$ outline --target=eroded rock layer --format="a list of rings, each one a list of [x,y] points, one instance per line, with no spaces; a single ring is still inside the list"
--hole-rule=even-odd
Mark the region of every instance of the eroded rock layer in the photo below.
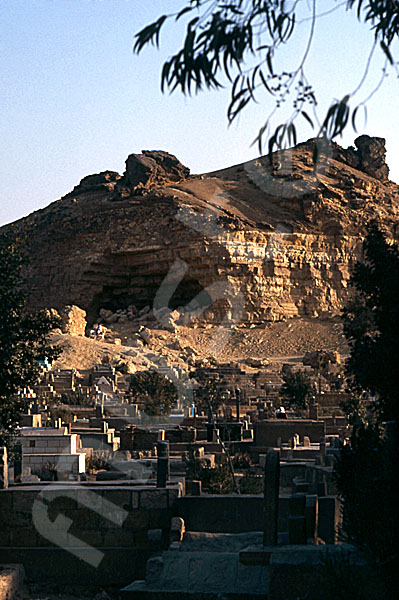
[[[399,187],[387,179],[384,139],[362,136],[355,142],[358,148],[345,150],[333,144],[314,152],[315,142],[311,140],[291,150],[274,154],[272,162],[266,157],[206,175],[193,175],[171,154],[155,151],[129,156],[123,176],[111,171],[85,177],[77,187],[63,198],[17,222],[12,226],[26,232],[31,262],[27,275],[29,302],[32,307],[60,307],[72,303],[87,311],[89,321],[95,319],[101,307],[113,310],[131,305],[178,308],[183,306],[185,315],[201,315],[210,321],[231,320],[256,322],[302,316],[328,315],[339,312],[347,295],[350,269],[359,256],[361,241],[370,220],[377,219],[393,238],[398,237]]]

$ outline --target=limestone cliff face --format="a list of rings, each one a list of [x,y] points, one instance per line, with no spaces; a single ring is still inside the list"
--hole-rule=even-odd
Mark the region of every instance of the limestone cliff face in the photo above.
[[[129,156],[124,176],[110,171],[87,177],[67,196],[15,223],[14,227],[27,233],[31,263],[27,274],[29,302],[32,307],[61,307],[67,304],[75,304],[87,311],[89,321],[95,319],[100,308],[123,308],[129,305],[185,307],[182,323],[199,314],[211,321],[226,319],[256,322],[301,316],[314,316],[339,312],[347,295],[350,269],[359,256],[361,241],[369,221],[377,218],[392,236],[396,238],[399,219],[399,187],[386,179],[388,172],[381,163],[384,144],[380,141],[372,147],[376,178],[371,176],[365,140],[361,140],[362,157],[353,149],[344,150],[335,145],[318,152],[319,162],[314,170],[314,142],[310,141],[290,151],[281,152],[270,161],[267,157],[206,175],[193,175],[174,157],[161,151]],[[361,171],[362,160],[367,162],[368,172]]]

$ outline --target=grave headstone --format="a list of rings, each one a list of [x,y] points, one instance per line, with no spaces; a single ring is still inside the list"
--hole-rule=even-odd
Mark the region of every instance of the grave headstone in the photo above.
[[[0,489],[7,489],[8,487],[8,465],[7,448],[5,447],[0,447]]]
[[[321,482],[319,482],[316,484],[317,488],[317,494],[320,498],[321,497],[327,496],[327,482],[325,481]]]
[[[14,482],[21,482],[22,474],[22,448],[21,444],[17,443],[14,448],[15,457],[14,458]]]
[[[165,488],[169,477],[169,441],[157,441],[157,487]]]
[[[292,544],[299,545],[306,544],[306,529],[305,516],[288,516],[288,527],[289,543]]]
[[[318,499],[317,495],[307,495],[305,503],[305,517],[306,539],[306,543],[311,544],[316,544],[318,536]]]
[[[270,545],[276,545],[277,543],[278,506],[279,496],[280,468],[280,452],[275,450],[268,450],[265,459],[264,482],[264,530],[263,543],[265,546]]]
[[[194,496],[201,496],[202,494],[202,482],[199,480],[192,480],[191,483],[191,495]]]
[[[325,465],[326,449],[326,442],[324,437],[321,437],[320,440],[320,465]]]
[[[327,454],[325,458],[325,465],[329,467],[333,467],[335,462],[335,456],[332,454]]]
[[[309,418],[312,420],[318,420],[318,403],[314,401],[315,402],[311,402],[309,406]]]
[[[295,493],[289,497],[289,516],[303,516],[304,514],[306,501],[306,497],[304,493]]]

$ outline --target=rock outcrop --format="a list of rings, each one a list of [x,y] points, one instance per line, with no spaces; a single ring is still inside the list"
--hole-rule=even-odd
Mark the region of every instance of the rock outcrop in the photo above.
[[[71,335],[84,336],[87,324],[86,319],[86,312],[78,307],[74,305],[70,306],[69,305],[62,308],[60,312],[61,324],[61,329],[62,333]]]
[[[175,156],[163,151],[149,151],[143,150],[141,154],[130,154],[126,161],[126,170],[124,176],[124,182],[131,190],[150,189],[156,186],[160,186],[172,182],[178,182],[188,177],[191,171],[181,163]]]
[[[384,144],[377,137],[366,141],[363,136],[357,140],[358,150],[345,150],[334,144],[313,165],[314,139],[278,154],[271,163],[267,157],[201,176],[193,175],[173,156],[160,151],[128,156],[124,177],[109,171],[86,178],[68,195],[14,224],[25,232],[30,244],[31,263],[28,274],[29,303],[33,307],[62,307],[67,303],[76,305],[87,311],[89,323],[100,317],[100,309],[111,312],[102,318],[127,319],[154,326],[159,321],[172,329],[200,317],[213,321],[259,323],[297,317],[330,316],[339,312],[347,296],[350,271],[360,252],[361,242],[370,220],[377,219],[393,239],[399,231],[399,186],[385,179],[387,171],[382,162]]]
[[[358,149],[359,159],[359,168],[370,176],[382,181],[388,180],[389,175],[389,169],[386,163],[386,156],[385,139],[377,137],[371,137],[367,135],[362,135],[355,140],[355,144]]]
[[[175,156],[164,151],[155,151],[143,150],[141,154],[130,154],[126,161],[126,169],[123,176],[113,171],[106,171],[84,177],[68,196],[74,196],[90,192],[113,192],[108,196],[108,200],[117,200],[135,194],[140,194],[144,195],[155,188],[182,181],[189,176],[190,170],[181,163]]]
[[[354,168],[363,172],[380,181],[387,182],[389,175],[389,168],[386,162],[386,155],[385,138],[373,137],[366,135],[361,135],[354,141],[356,148],[352,146],[346,149],[344,149],[334,144],[333,151],[333,157]]]
[[[121,177],[119,173],[112,171],[105,171],[101,173],[85,176],[70,194],[76,195],[91,192],[111,191],[115,190],[117,184]]]

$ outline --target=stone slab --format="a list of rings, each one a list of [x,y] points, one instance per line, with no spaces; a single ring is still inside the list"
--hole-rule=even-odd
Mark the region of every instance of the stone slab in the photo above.
[[[23,585],[25,574],[23,564],[0,564],[0,600],[13,600],[21,589]]]

